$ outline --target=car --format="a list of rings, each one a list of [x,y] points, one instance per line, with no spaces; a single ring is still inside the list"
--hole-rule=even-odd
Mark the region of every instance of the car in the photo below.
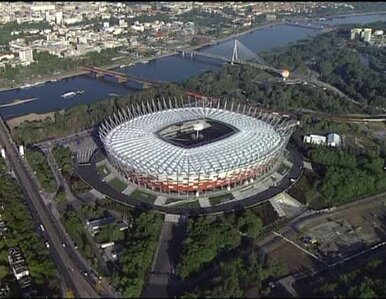
[[[47,248],[50,248],[49,242],[47,241],[46,240],[45,244]]]
[[[45,230],[44,226],[42,225],[44,224],[40,224],[40,228],[43,233]]]
[[[66,244],[64,243],[62,243],[62,247],[65,248],[66,246]]]
[[[87,271],[85,271],[83,272],[84,276],[86,276],[87,278],[88,274]]]

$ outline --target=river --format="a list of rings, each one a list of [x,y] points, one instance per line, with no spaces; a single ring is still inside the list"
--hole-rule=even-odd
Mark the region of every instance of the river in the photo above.
[[[138,91],[132,84],[117,83],[114,78],[94,78],[90,75],[81,75],[38,86],[22,89],[15,89],[0,92],[0,113],[6,120],[31,113],[44,113],[68,108],[80,104],[89,104],[100,101],[115,95],[122,95]],[[148,63],[139,63],[129,67],[120,68],[116,70],[138,77],[153,80],[169,81],[179,83],[186,79],[204,72],[220,69],[223,63],[201,58],[191,59],[176,55],[152,60]],[[321,31],[317,30],[287,25],[276,25],[276,26],[260,29],[247,33],[238,37],[240,42],[253,52],[270,51],[276,48],[285,46],[300,40],[316,36]],[[340,18],[334,18],[321,22],[327,24],[346,24],[353,23],[364,24],[379,21],[386,21],[386,14],[354,16]],[[232,52],[233,40],[228,40],[201,50],[205,52],[226,55]],[[84,89],[84,93],[68,98],[61,97],[63,93]],[[5,105],[13,102],[17,99],[22,101],[32,98],[37,100],[23,102],[17,105]]]

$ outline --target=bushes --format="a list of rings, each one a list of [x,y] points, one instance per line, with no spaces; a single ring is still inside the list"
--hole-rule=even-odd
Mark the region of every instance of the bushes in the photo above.
[[[126,242],[124,244],[124,249],[120,257],[121,270],[113,279],[114,286],[121,292],[123,297],[135,298],[139,298],[143,289],[145,276],[151,264],[158,241],[162,225],[162,216],[158,214],[150,212],[145,213],[141,213],[134,218],[134,224],[132,229],[128,233]]]
[[[57,186],[55,178],[48,163],[45,158],[44,154],[38,150],[33,150],[27,149],[26,156],[38,180],[42,187],[46,192],[51,193],[55,192]]]
[[[59,166],[64,177],[71,187],[72,191],[77,194],[86,192],[90,190],[89,185],[84,182],[75,172],[72,165],[72,152],[68,147],[56,146],[52,151],[55,158]]]
[[[380,63],[370,63],[370,66],[366,66],[360,63],[360,55],[366,53],[370,54],[369,57],[370,62],[376,61],[381,63],[386,60],[385,51],[381,51],[367,48],[355,43],[348,44],[349,29],[340,29],[339,30],[319,35],[315,38],[296,43],[295,45],[284,47],[280,52],[267,55],[264,58],[268,63],[279,68],[287,68],[294,70],[306,64],[321,75],[320,79],[336,87],[353,98],[363,103],[374,107],[377,106],[385,107],[385,100],[384,91],[386,87],[385,78],[382,68],[379,68]],[[385,22],[381,22],[373,27],[378,29],[386,26]]]
[[[71,239],[76,245],[83,256],[85,256],[88,260],[92,261],[93,255],[92,250],[87,238],[85,230],[84,225],[81,218],[76,211],[68,207],[61,219],[65,228],[67,233],[70,235]]]
[[[263,282],[269,279],[276,279],[285,275],[288,273],[286,265],[279,260],[269,259],[264,262],[260,255],[253,251],[245,255],[240,251],[237,256],[221,262],[218,265],[214,278],[207,280],[192,292],[183,294],[182,298],[230,298],[255,297],[259,298],[264,293],[268,291],[263,289]],[[254,294],[245,295],[252,290]]]
[[[290,108],[300,108],[332,113],[343,113],[355,111],[357,108],[343,99],[337,97],[335,93],[308,85],[288,85],[269,81],[271,76],[266,72],[247,65],[239,66],[235,66],[225,65],[220,72],[209,72],[189,79],[184,82],[186,89],[194,91],[218,98],[223,97],[246,103],[249,101],[253,101],[265,107],[274,107],[277,109],[287,110]],[[262,83],[257,83],[257,81],[262,81]]]
[[[384,298],[386,295],[386,290],[384,280],[385,259],[374,257],[367,262],[353,270],[343,270],[333,275],[322,275],[310,283],[313,292],[310,297],[322,297],[326,298],[335,296],[339,298]]]
[[[384,160],[379,157],[372,157],[365,155],[355,156],[341,150],[319,147],[311,152],[311,159],[313,163],[317,164],[316,170],[319,168],[319,174],[322,176],[322,180],[318,187],[323,196],[322,201],[329,206],[337,206],[356,199],[365,195],[371,195],[380,192],[386,191],[386,176],[384,175],[383,166]]]
[[[179,265],[179,274],[183,279],[200,270],[205,265],[213,261],[221,252],[228,251],[235,248],[240,245],[242,235],[252,238],[256,238],[261,234],[262,223],[259,217],[248,210],[239,215],[226,215],[219,217],[212,221],[207,218],[203,217],[193,220],[189,220],[187,232],[187,237],[183,245],[183,250]]]

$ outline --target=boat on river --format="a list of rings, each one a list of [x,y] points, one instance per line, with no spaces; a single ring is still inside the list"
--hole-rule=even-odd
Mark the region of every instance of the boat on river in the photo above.
[[[60,96],[63,98],[71,98],[79,94],[83,94],[84,92],[84,90],[81,90],[77,91],[72,91],[65,93]]]
[[[26,84],[22,86],[21,85],[20,89],[25,89],[31,87],[33,86],[30,84]]]

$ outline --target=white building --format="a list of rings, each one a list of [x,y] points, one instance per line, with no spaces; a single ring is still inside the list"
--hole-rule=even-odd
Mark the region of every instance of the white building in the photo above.
[[[29,275],[29,271],[26,265],[25,259],[23,258],[19,249],[17,248],[10,248],[9,251],[8,259],[9,263],[10,264],[14,275],[17,280],[19,280],[23,277]]]
[[[55,5],[53,4],[46,3],[42,2],[44,3],[33,3],[31,7],[31,10],[34,12],[46,11],[55,10]]]
[[[329,146],[336,147],[341,145],[341,138],[338,134],[334,133],[331,133],[327,135],[327,145]]]
[[[143,32],[144,30],[144,26],[142,25],[132,25],[130,28],[136,31],[138,31]]]
[[[57,25],[61,25],[63,21],[63,12],[61,11],[59,11],[55,13],[55,21]]]
[[[351,34],[350,39],[353,40],[361,33],[361,29],[359,28],[353,28],[355,29],[351,29]]]
[[[371,40],[372,33],[372,29],[370,28],[365,28],[363,32],[364,32],[363,39],[364,37],[364,42],[370,42]]]
[[[341,145],[341,138],[338,134],[334,133],[330,133],[326,136],[320,135],[312,135],[314,134],[306,135],[304,137],[303,142],[309,144],[321,145],[325,145],[335,147],[337,147]]]
[[[10,60],[12,60],[14,58],[14,54],[10,52],[0,52],[0,61],[5,60],[5,61]]]
[[[325,145],[326,143],[326,137],[321,135],[315,135],[311,134],[309,135],[305,135],[303,141],[304,143],[320,145]]]
[[[33,53],[32,49],[22,49],[24,50],[20,50],[18,54],[19,54],[19,58],[21,62],[23,62],[28,63],[33,62]]]

